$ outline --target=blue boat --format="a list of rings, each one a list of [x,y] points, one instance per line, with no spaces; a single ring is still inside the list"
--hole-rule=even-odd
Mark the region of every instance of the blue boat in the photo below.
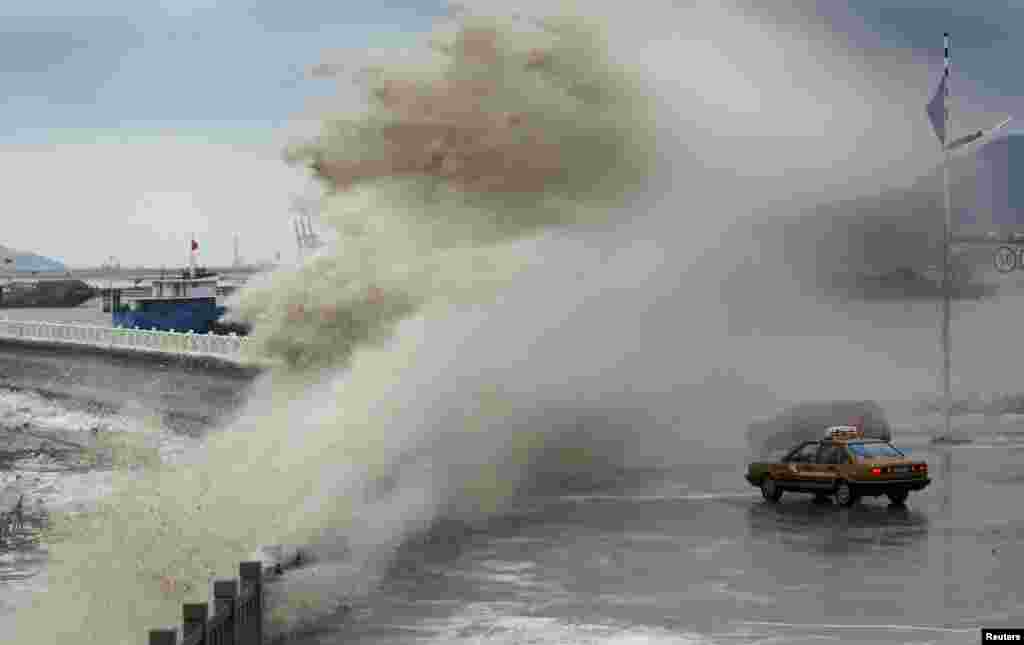
[[[217,321],[227,312],[225,307],[217,305],[219,276],[213,273],[193,270],[183,272],[179,277],[153,279],[150,297],[136,297],[130,302],[122,305],[119,293],[115,293],[111,308],[114,327],[119,327],[152,330],[203,333],[222,331]]]

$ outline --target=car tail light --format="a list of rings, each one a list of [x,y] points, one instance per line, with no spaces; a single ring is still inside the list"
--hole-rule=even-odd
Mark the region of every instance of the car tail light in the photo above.
[[[927,464],[915,464],[912,469],[916,472],[927,472],[928,469]]]
[[[879,475],[882,473],[882,469],[878,467],[875,467],[871,469],[871,474],[875,475]]]

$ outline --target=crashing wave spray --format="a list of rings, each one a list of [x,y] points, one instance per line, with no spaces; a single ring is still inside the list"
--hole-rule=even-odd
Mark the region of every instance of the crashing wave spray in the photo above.
[[[381,503],[363,498],[363,486],[417,445],[388,428],[400,409],[387,390],[417,356],[415,335],[400,338],[397,346],[383,347],[399,321],[455,304],[484,303],[529,260],[529,253],[509,242],[555,227],[601,220],[631,192],[641,189],[655,161],[651,107],[632,71],[610,60],[597,25],[578,19],[545,21],[528,30],[515,22],[465,15],[432,40],[431,56],[420,65],[372,69],[367,81],[374,103],[367,113],[350,120],[331,119],[318,140],[290,151],[291,159],[308,160],[330,188],[326,220],[340,235],[336,249],[241,295],[240,314],[256,323],[253,339],[262,355],[284,359],[288,367],[268,377],[255,392],[266,396],[229,430],[213,436],[189,464],[122,476],[114,495],[88,516],[62,518],[48,574],[48,592],[17,617],[18,642],[138,643],[145,628],[177,623],[182,601],[205,600],[213,577],[233,576],[233,567],[263,542],[323,544],[322,557],[342,534],[355,563],[381,561],[404,532],[424,523],[461,482],[429,473]],[[500,411],[500,398],[485,400],[464,421],[462,432],[472,433]],[[332,604],[320,588],[313,597],[292,592],[286,599],[291,617],[302,603]],[[500,475],[470,484],[497,501]],[[348,373],[315,387],[326,369],[346,368]],[[523,462],[534,436],[517,448]],[[354,592],[355,575],[338,595]]]
[[[533,33],[515,29],[515,24],[467,17],[456,33],[433,40],[432,55],[418,67],[372,68],[365,81],[373,99],[371,111],[357,119],[329,121],[317,141],[290,150],[290,159],[308,161],[331,189],[325,219],[340,235],[334,253],[315,259],[297,273],[283,274],[264,288],[247,291],[239,306],[243,316],[260,321],[254,337],[266,354],[284,358],[292,366],[342,365],[356,347],[389,331],[393,324],[432,303],[477,298],[495,287],[485,279],[512,275],[518,267],[514,256],[493,246],[552,227],[608,218],[607,208],[647,178],[653,163],[651,108],[628,71],[609,62],[595,28],[580,21],[548,21]]]

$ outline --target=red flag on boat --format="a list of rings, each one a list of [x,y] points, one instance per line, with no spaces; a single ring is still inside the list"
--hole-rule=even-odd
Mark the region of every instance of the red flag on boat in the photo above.
[[[191,250],[194,252],[198,250],[198,243],[193,239],[191,242]]]

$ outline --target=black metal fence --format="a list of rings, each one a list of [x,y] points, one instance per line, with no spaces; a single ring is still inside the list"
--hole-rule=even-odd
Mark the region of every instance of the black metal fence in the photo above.
[[[264,564],[258,560],[239,563],[239,579],[217,580],[214,584],[214,614],[210,616],[209,603],[187,603],[183,605],[181,637],[179,642],[178,629],[157,629],[149,631],[148,645],[263,645],[264,594]]]

